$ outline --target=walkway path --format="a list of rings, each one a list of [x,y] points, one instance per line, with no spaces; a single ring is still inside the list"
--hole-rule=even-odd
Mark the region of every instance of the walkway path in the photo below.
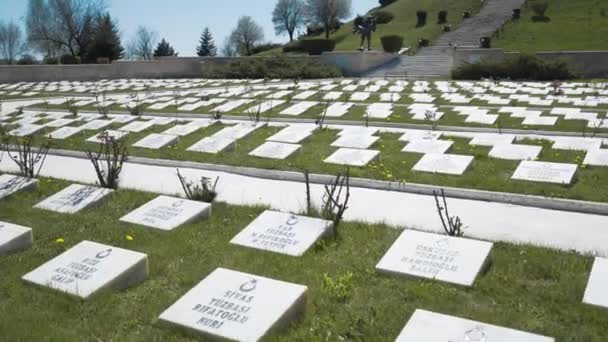
[[[488,202],[457,199],[448,199],[451,212],[459,215],[467,226],[466,235],[473,238],[529,244],[608,256],[608,216],[567,212]],[[405,227],[437,232],[442,230],[432,196],[381,190],[353,188],[350,206],[345,218],[350,221],[360,221],[370,223],[384,223],[399,228]],[[271,180],[228,173],[193,169],[183,169],[182,173],[191,179],[220,176],[218,200],[236,205],[261,205],[284,211],[301,212],[305,206],[305,189],[302,183],[290,181]],[[171,195],[182,194],[181,187],[175,174],[175,168],[126,163],[121,178],[121,187]],[[76,182],[95,183],[94,172],[88,160],[68,157],[49,156],[41,174],[42,176],[65,179]],[[4,158],[0,163],[0,171],[15,172],[16,168],[8,158]],[[311,190],[313,199],[320,200],[323,190],[322,186],[312,184]]]

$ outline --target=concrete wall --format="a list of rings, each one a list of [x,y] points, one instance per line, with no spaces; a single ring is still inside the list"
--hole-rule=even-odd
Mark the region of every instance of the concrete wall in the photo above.
[[[564,52],[541,52],[535,53],[538,57],[549,60],[555,60],[559,59],[567,61],[572,69],[579,73],[582,77],[593,78],[608,78],[608,51],[568,51]],[[494,60],[501,60],[508,56],[513,56],[519,53],[506,52],[501,49],[457,49],[453,51],[454,67],[467,63],[473,63],[478,62],[483,59]]]
[[[337,66],[342,71],[345,76],[360,76],[369,71],[373,70],[400,57],[398,54],[379,52],[330,52],[328,53],[323,53],[320,59],[324,63]]]

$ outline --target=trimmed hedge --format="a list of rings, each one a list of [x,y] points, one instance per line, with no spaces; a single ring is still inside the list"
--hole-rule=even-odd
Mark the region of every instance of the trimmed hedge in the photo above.
[[[262,52],[271,50],[282,46],[282,44],[272,43],[266,43],[268,44],[263,44],[255,46],[252,50],[252,54],[254,54],[254,55]]]
[[[275,56],[273,57],[258,57],[238,58],[226,64],[213,66],[203,73],[203,77],[209,78],[230,79],[260,79],[264,78],[279,79],[293,79],[298,78],[303,79],[332,78],[341,77],[342,73],[337,67],[306,60],[303,58],[292,58],[281,56]]]
[[[487,78],[492,78],[518,80],[537,80],[541,81],[558,80],[564,80],[576,78],[576,74],[571,70],[566,62],[562,60],[549,61],[530,55],[520,55],[515,57],[509,57],[502,61],[495,61],[483,60],[477,63],[464,64],[452,70],[452,78],[459,80],[479,80]]]
[[[328,39],[312,39],[308,40],[303,40],[299,41],[299,45],[302,50],[306,52],[310,55],[320,55],[324,52],[329,52],[334,50],[336,44],[334,40]]]
[[[398,52],[400,51],[403,45],[403,40],[405,39],[401,36],[397,35],[387,35],[380,38],[384,51],[387,52],[392,52],[390,53]]]
[[[373,12],[372,16],[376,21],[377,24],[386,24],[390,22],[394,19],[394,14],[390,12],[386,11],[378,11],[374,13]]]

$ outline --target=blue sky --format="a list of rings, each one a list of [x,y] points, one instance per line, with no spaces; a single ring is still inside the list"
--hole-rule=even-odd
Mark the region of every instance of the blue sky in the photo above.
[[[277,37],[274,33],[270,15],[277,0],[175,0],[171,1],[163,0],[106,0],[111,14],[119,24],[124,44],[128,40],[139,25],[143,25],[149,27],[168,40],[182,56],[195,56],[195,48],[203,28],[209,26],[215,38],[216,44],[219,48],[234,26],[241,15],[248,15],[254,18],[264,29],[266,41],[282,42],[287,40],[287,36]],[[0,20],[9,20],[13,19],[22,23],[27,7],[28,0],[0,0]],[[378,5],[378,0],[352,0],[353,8],[353,14],[362,13]]]

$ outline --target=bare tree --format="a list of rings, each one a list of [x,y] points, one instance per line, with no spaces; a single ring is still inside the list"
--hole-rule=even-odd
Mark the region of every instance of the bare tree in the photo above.
[[[274,8],[272,20],[274,24],[276,34],[288,33],[291,43],[293,40],[293,36],[296,29],[304,24],[304,5],[302,0],[279,0]]]
[[[26,25],[28,41],[42,52],[47,52],[47,49],[60,47],[68,51],[74,57],[82,55],[91,41],[94,32],[95,18],[102,14],[106,7],[104,0],[30,0],[26,20]]]
[[[262,27],[257,24],[250,16],[242,16],[239,20],[236,28],[231,32],[230,39],[235,46],[238,47],[240,53],[251,57],[253,47],[264,39],[264,35]]]
[[[153,58],[153,52],[158,40],[158,37],[157,33],[145,27],[139,26],[133,38],[128,46],[128,53],[130,57],[135,59],[150,60]]]
[[[351,0],[306,0],[306,4],[305,8],[307,20],[311,25],[322,25],[326,34],[326,38],[329,38],[330,33],[330,29],[333,23],[337,22],[338,20],[347,19],[351,14]]]
[[[227,37],[225,40],[221,50],[221,55],[227,57],[234,57],[238,55],[238,52],[236,47],[234,43],[232,42],[231,37]]]
[[[26,50],[26,45],[23,39],[22,32],[19,26],[15,22],[11,21],[7,23],[0,22],[0,56],[5,59],[8,64],[13,64],[19,55],[23,54]]]

